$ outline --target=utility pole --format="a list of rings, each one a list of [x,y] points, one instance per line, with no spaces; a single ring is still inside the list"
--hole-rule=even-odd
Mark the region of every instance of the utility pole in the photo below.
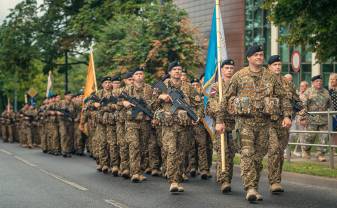
[[[65,54],[65,64],[64,68],[65,66],[65,72],[64,70],[65,76],[65,84],[64,82],[65,86],[64,85],[65,94],[68,90],[68,52],[66,49]]]

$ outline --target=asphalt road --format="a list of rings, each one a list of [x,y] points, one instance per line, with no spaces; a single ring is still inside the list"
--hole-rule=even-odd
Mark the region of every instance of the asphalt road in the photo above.
[[[316,207],[329,208],[337,208],[337,180],[288,173],[284,174],[283,184],[287,192],[280,195],[270,195],[268,188],[268,184],[264,173],[260,185],[260,191],[264,197],[264,201],[259,203],[251,204],[245,201],[238,169],[236,167],[232,186],[233,193],[227,195],[221,194],[214,179],[205,181],[198,178],[192,179],[184,184],[185,192],[180,194],[173,195],[168,192],[169,184],[162,178],[148,176],[148,180],[144,183],[136,184],[121,178],[96,172],[95,163],[91,158],[74,156],[70,158],[65,158],[44,154],[38,149],[31,150],[21,148],[16,144],[8,144],[0,143],[0,208],[109,208],[113,207],[120,208],[153,208],[173,208],[236,207],[266,207],[270,208],[289,207],[299,207],[312,208]]]

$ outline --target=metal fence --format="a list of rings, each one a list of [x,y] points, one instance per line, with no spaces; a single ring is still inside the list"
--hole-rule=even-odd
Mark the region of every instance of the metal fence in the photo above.
[[[292,142],[288,142],[288,146],[294,145],[307,146],[322,147],[326,147],[328,148],[330,152],[329,157],[329,167],[333,169],[335,167],[334,164],[334,152],[335,152],[334,148],[337,148],[337,145],[333,145],[333,140],[332,136],[333,134],[337,134],[337,131],[333,131],[333,125],[332,118],[333,120],[333,115],[337,115],[337,111],[331,111],[327,111],[313,112],[309,112],[310,114],[315,115],[321,114],[326,115],[327,113],[328,117],[328,130],[326,131],[318,131],[294,130],[290,130],[290,133],[308,133],[323,134],[327,134],[328,136],[328,144],[311,144],[296,142],[298,143]],[[291,159],[291,152],[290,147],[288,152],[287,150],[287,160],[290,161]]]

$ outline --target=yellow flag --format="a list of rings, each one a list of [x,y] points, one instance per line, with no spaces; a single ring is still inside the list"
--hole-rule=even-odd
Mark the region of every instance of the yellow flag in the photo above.
[[[86,84],[84,90],[84,98],[86,98],[93,92],[97,91],[97,86],[95,70],[94,61],[93,51],[91,49],[89,59],[89,64],[87,69],[87,73]]]

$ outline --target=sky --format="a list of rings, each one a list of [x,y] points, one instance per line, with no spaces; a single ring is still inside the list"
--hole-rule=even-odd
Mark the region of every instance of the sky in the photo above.
[[[22,1],[23,0],[0,0],[0,23],[2,23],[6,16],[9,14],[10,10],[10,9],[14,8],[16,4]],[[37,0],[37,2],[42,2],[42,0]]]

